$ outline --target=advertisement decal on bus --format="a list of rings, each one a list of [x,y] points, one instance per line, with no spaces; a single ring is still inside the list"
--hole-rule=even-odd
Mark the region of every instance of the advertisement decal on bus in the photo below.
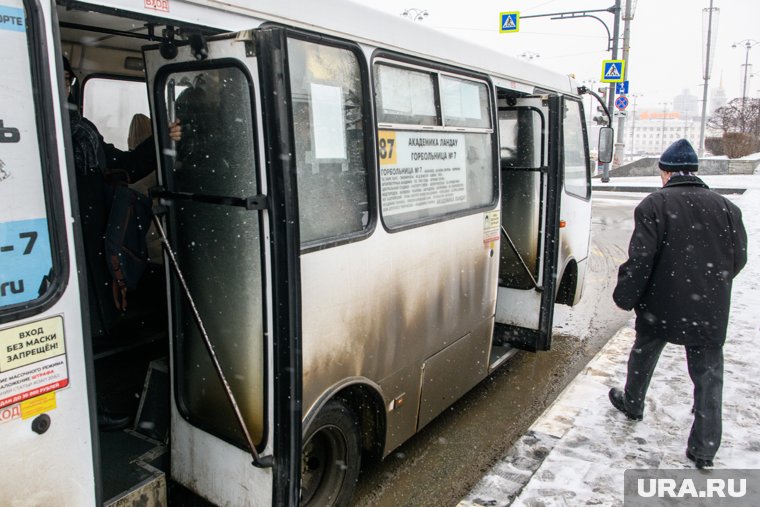
[[[7,207],[0,222],[0,307],[29,302],[40,297],[47,287],[52,264],[51,250],[44,196],[35,116],[27,113],[33,103],[32,92],[34,88],[30,71],[23,9],[0,5],[0,27],[5,54],[2,68],[6,74],[14,76],[0,91],[0,101],[3,105],[0,121],[0,141],[3,147],[0,162],[0,202]]]
[[[465,135],[441,132],[431,133],[397,131],[381,131],[377,134],[379,138],[380,172],[384,215],[393,215],[453,204],[467,202],[467,173],[465,167]]]

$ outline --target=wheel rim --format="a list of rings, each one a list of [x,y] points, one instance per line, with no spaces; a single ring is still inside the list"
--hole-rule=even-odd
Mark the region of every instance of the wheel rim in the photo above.
[[[337,426],[330,425],[321,428],[313,434],[303,446],[301,472],[301,500],[304,505],[332,505],[341,489],[346,473],[347,445],[344,433]]]

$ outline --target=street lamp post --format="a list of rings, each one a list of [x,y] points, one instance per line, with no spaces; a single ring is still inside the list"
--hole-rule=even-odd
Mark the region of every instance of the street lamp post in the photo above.
[[[589,93],[589,106],[587,112],[587,122],[589,123],[593,121],[594,114],[593,113],[593,107],[595,102],[595,98]],[[580,82],[588,89],[596,91],[596,87],[598,83],[595,79],[585,79]]]
[[[742,132],[744,129],[744,119],[746,98],[746,94],[748,75],[749,61],[748,63],[749,53],[752,48],[760,43],[760,42],[752,39],[746,39],[732,44],[732,48],[736,48],[740,45],[744,45],[745,51],[744,76],[742,94]]]
[[[701,157],[704,153],[704,143],[707,109],[708,85],[711,74],[711,57],[714,50],[714,44],[715,32],[713,32],[713,24],[714,18],[719,13],[719,9],[713,7],[713,0],[710,0],[709,8],[703,9],[703,18],[707,14],[707,31],[704,38],[704,59],[703,78],[704,82],[702,108],[698,154]]]
[[[643,96],[643,94],[632,94],[631,97],[633,97],[632,119],[631,126],[631,140],[630,151],[632,156],[635,156],[635,152],[634,148],[635,144],[635,130],[636,110],[637,98]]]
[[[661,128],[661,140],[660,153],[664,152],[665,134],[665,122],[667,114],[667,108],[668,102],[662,102],[661,104],[663,107],[662,119]]]
[[[530,51],[525,51],[517,56],[519,56],[519,57],[529,61],[538,58],[540,58],[540,54],[536,52]]]
[[[429,15],[428,11],[423,9],[415,8],[410,8],[404,10],[401,15],[408,18],[413,21],[421,21]]]
[[[603,24],[607,32],[608,38],[608,46],[607,50],[611,52],[612,59],[616,60],[618,56],[618,50],[620,34],[621,0],[615,0],[614,6],[606,9],[600,9],[580,11],[572,11],[523,16],[519,17],[523,20],[528,18],[549,17],[553,20],[583,18],[583,17],[595,19]],[[598,17],[591,13],[608,12],[614,14],[613,32],[610,36],[610,30],[606,23]],[[607,106],[610,111],[613,107],[615,83],[610,83]],[[601,181],[605,183],[609,182],[609,163],[601,164],[602,170],[602,176]]]

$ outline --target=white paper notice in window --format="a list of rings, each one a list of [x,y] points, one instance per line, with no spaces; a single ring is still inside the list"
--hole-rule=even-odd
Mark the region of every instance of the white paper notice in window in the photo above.
[[[346,159],[346,149],[342,91],[340,87],[311,83],[311,92],[312,120],[314,134],[315,158],[320,159]]]
[[[482,117],[481,111],[480,96],[479,92],[480,86],[473,84],[462,83],[461,86],[462,107],[463,117],[470,119],[481,119]]]

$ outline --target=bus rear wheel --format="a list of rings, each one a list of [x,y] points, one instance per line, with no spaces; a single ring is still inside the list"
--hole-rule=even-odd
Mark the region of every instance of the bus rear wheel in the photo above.
[[[343,507],[349,504],[359,473],[361,456],[360,450],[358,425],[350,409],[341,400],[332,400],[319,412],[304,439],[301,469],[301,505],[316,507],[320,506]]]

